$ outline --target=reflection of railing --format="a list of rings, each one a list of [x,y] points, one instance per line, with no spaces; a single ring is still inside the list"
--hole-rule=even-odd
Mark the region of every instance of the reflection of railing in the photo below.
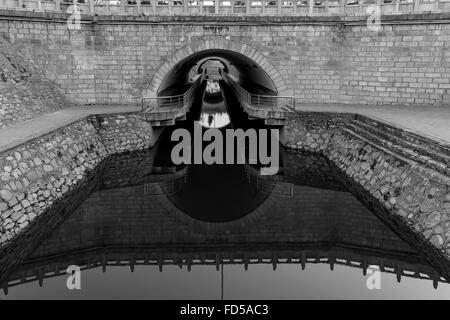
[[[189,109],[192,104],[195,97],[196,91],[201,84],[203,80],[203,74],[197,77],[197,78],[185,93],[178,95],[170,96],[152,97],[148,97],[142,98],[142,112],[148,113],[169,112],[173,112],[180,111],[184,108]]]
[[[331,271],[338,265],[362,269],[365,276],[369,268],[374,268],[386,273],[395,274],[398,282],[403,277],[420,279],[433,281],[433,285],[436,289],[439,282],[444,283],[450,282],[441,276],[431,267],[416,259],[410,259],[397,252],[374,252],[369,248],[348,248],[337,245],[328,248],[318,244],[316,250],[311,245],[297,244],[296,249],[283,247],[278,244],[263,243],[249,249],[242,245],[237,248],[232,246],[223,246],[219,249],[209,247],[197,248],[193,245],[187,250],[187,246],[179,247],[174,245],[164,246],[165,245],[133,248],[98,247],[76,250],[49,257],[35,258],[22,265],[9,277],[9,281],[2,284],[4,292],[8,294],[8,288],[37,281],[41,287],[45,278],[52,278],[66,274],[66,270],[69,265],[77,264],[83,270],[102,268],[105,273],[108,267],[129,266],[132,272],[138,266],[158,266],[161,272],[164,266],[178,266],[189,270],[193,267],[200,265],[215,266],[218,271],[221,265],[241,265],[247,270],[249,265],[256,264],[271,264],[275,270],[278,264],[286,265],[290,264],[299,265],[304,269],[307,264],[329,264]]]
[[[308,15],[317,14],[340,15],[366,15],[374,13],[367,9],[375,5],[379,6],[381,13],[401,13],[431,11],[450,11],[450,0],[338,0],[334,1],[312,0],[283,1],[279,0],[262,1],[254,0],[205,0],[201,1],[185,0],[169,0],[165,1],[157,0],[78,0],[77,9],[85,14],[112,14],[123,15],[127,14],[170,15],[211,14],[255,14],[278,15]],[[74,0],[0,0],[0,8],[7,8],[21,10],[64,12],[74,9],[69,7],[73,6]]]
[[[241,103],[246,104],[246,106],[250,108],[275,111],[280,110],[284,108],[293,109],[295,108],[295,98],[291,96],[284,96],[264,95],[254,94],[249,92],[243,88],[230,76],[225,72],[221,72],[221,74],[226,83],[230,86]]]
[[[280,197],[285,197],[292,198],[294,195],[294,185],[291,183],[284,182],[277,176],[261,176],[259,170],[255,168],[248,164],[243,167],[245,167],[245,171],[248,182],[253,186],[260,192],[265,194],[274,195]]]

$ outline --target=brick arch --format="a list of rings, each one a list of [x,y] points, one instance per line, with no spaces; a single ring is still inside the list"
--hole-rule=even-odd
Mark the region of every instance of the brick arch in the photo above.
[[[161,84],[167,75],[172,71],[175,66],[187,58],[196,53],[207,50],[226,50],[241,54],[253,61],[257,65],[266,73],[273,82],[276,89],[277,89],[278,95],[292,95],[292,90],[289,90],[281,73],[272,65],[268,59],[255,48],[250,45],[241,42],[220,39],[216,40],[209,40],[194,42],[192,42],[178,50],[166,61],[161,65],[153,76],[147,89],[143,90],[143,97],[156,97]]]

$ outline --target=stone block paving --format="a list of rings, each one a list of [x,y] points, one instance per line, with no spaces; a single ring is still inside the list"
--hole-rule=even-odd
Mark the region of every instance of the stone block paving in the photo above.
[[[37,138],[45,135],[51,132],[80,120],[90,115],[99,114],[110,114],[132,112],[139,112],[141,107],[137,105],[129,105],[125,106],[121,105],[111,105],[107,106],[74,107],[65,109],[49,114],[44,115],[27,121],[22,122],[7,128],[0,129],[0,153]]]
[[[387,123],[432,139],[444,144],[450,145],[450,109],[445,107],[439,107],[379,106],[370,106],[335,104],[305,104],[296,106],[296,111],[323,112],[331,112],[357,114],[363,115]],[[10,127],[0,129],[0,153],[12,148],[21,144],[49,133],[60,128],[68,125],[90,115],[123,113],[140,111],[140,105],[96,105],[94,106],[72,107],[48,114],[29,120],[18,123]]]

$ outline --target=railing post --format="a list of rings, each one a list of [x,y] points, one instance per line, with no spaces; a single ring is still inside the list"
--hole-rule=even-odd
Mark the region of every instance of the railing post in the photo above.
[[[220,0],[215,0],[215,14],[219,14],[220,8]]]
[[[314,0],[309,0],[309,13],[310,15],[313,14],[314,10]]]
[[[281,13],[281,9],[282,1],[281,0],[277,0],[277,13],[280,14]]]
[[[262,12],[263,13],[265,13],[265,3],[266,1],[265,0],[261,0]]]
[[[345,14],[345,0],[340,0],[340,14],[343,15]]]
[[[110,13],[110,1],[108,0],[106,0],[106,12],[109,13]]]
[[[198,0],[199,6],[200,14],[203,14],[203,3],[204,5],[203,0]]]
[[[155,16],[157,13],[157,6],[158,0],[151,0],[152,11]]]
[[[415,0],[414,5],[414,11],[418,11],[420,6],[420,0]]]
[[[138,15],[139,14],[143,13],[142,12],[141,5],[141,0],[137,0]]]
[[[96,0],[88,0],[89,8],[89,12],[92,14],[94,14],[94,1]],[[125,0],[121,0],[123,1]]]
[[[439,4],[440,0],[435,0],[435,10],[438,10],[439,8]]]
[[[172,12],[172,0],[167,0],[168,2],[168,6],[169,14],[173,13]]]
[[[396,0],[396,10],[394,11],[399,12],[400,2],[400,0]]]
[[[55,0],[55,11],[59,12],[61,11],[60,0]]]
[[[251,4],[252,0],[246,0],[246,13],[249,14],[251,13]]]

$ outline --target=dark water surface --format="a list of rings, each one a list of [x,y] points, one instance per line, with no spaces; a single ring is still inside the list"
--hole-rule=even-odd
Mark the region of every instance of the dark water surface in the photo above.
[[[450,299],[450,286],[415,249],[415,244],[383,223],[345,188],[341,174],[325,159],[315,154],[282,152],[282,168],[276,177],[260,177],[258,168],[246,165],[179,165],[171,165],[166,132],[153,150],[122,155],[108,159],[100,170],[86,184],[85,190],[92,190],[75,210],[61,210],[60,217],[37,242],[20,244],[28,250],[27,258],[9,271],[7,295],[1,294],[1,299],[93,299],[97,298],[156,299],[374,299],[426,298]],[[68,290],[66,268],[71,265],[81,266],[81,290]],[[379,268],[383,270],[379,275],[380,288],[370,290],[366,284],[377,277]]]
[[[399,284],[395,270],[410,271],[419,270],[424,278],[433,277],[434,269],[405,242],[343,188],[333,168],[321,157],[311,154],[285,154],[283,176],[264,180],[251,169],[243,166],[220,167],[189,166],[180,168],[153,167],[155,160],[154,151],[120,156],[109,160],[98,179],[96,188],[83,203],[42,240],[23,263],[16,267],[10,275],[9,293],[1,299],[57,298],[217,299],[253,299],[358,298],[450,298],[450,285],[439,281],[438,289],[434,289],[432,280],[403,275]],[[69,265],[78,265],[84,269],[81,273],[81,290],[67,290],[66,283],[68,276],[65,271]],[[369,290],[366,285],[371,272],[370,265],[384,265],[387,271],[380,274],[381,289]],[[30,283],[20,283],[21,279],[27,279]],[[365,267],[369,267],[367,274],[363,275]],[[38,279],[43,278],[41,288]]]

